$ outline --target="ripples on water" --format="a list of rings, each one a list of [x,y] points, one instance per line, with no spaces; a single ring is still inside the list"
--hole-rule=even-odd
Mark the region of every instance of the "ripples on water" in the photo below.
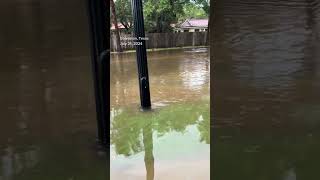
[[[319,175],[314,171],[317,167],[320,135],[320,95],[320,52],[320,4],[319,0],[265,1],[243,0],[226,0],[217,2],[215,7],[213,55],[211,60],[214,64],[213,88],[214,122],[213,136],[215,137],[214,155],[212,160],[214,169],[213,174],[215,179],[223,179],[318,179]]]
[[[110,132],[111,136],[111,180],[126,179],[138,180],[143,179],[151,180],[184,179],[210,179],[209,169],[210,167],[210,146],[209,91],[209,75],[210,67],[208,56],[207,48],[195,48],[191,49],[162,51],[148,53],[148,62],[150,77],[150,83],[153,112],[138,112],[139,100],[139,94],[135,54],[130,54],[112,55],[111,60],[111,128]]]
[[[210,80],[209,76],[210,66],[207,49],[201,48],[196,49],[176,50],[154,52],[148,53],[148,63],[150,74],[150,85],[152,97],[152,103],[156,105],[159,104],[166,104],[172,102],[178,102],[197,99],[202,95],[206,95],[208,100],[209,92],[209,84]],[[111,107],[119,107],[128,105],[137,106],[137,102],[139,102],[139,90],[137,87],[137,71],[135,58],[135,54],[129,53],[130,54],[113,55],[111,58],[111,94],[114,94],[111,98]]]
[[[86,11],[84,1],[42,0],[0,0],[0,81],[1,85],[0,104],[1,123],[0,128],[0,180],[49,180],[53,179],[78,180],[109,180],[107,161],[109,157],[96,145],[96,122],[89,48]],[[154,170],[157,175],[163,179],[185,179],[185,176],[191,175],[195,178],[208,179],[209,157],[209,84],[209,63],[207,49],[191,49],[185,51],[167,51],[150,53],[150,70],[152,101],[156,111],[152,117],[159,125],[147,126],[151,119],[145,118],[139,119],[139,103],[137,75],[134,54],[124,54],[111,63],[112,104],[113,126],[112,132],[127,137],[132,135],[132,139],[113,139],[117,144],[112,146],[119,147],[123,150],[115,157],[120,157],[116,167],[122,168],[133,162],[135,167],[129,170],[129,176],[125,177],[122,171],[115,171],[114,176],[127,178],[150,179],[150,173],[152,169],[151,146],[154,151],[155,163]],[[140,161],[132,161],[121,157],[121,152],[130,149],[127,143],[132,143],[132,148],[141,154],[131,157]],[[181,150],[177,149],[170,154],[172,145],[176,143],[189,148]],[[147,166],[151,168],[146,171],[142,154],[144,150],[147,154]],[[183,170],[194,169],[199,166],[203,167],[199,171],[186,174]],[[186,165],[184,157],[190,157],[190,163]],[[152,134],[159,133],[154,138],[155,143],[153,148]],[[147,147],[145,151],[140,145],[143,144]],[[132,127],[127,128],[128,123],[132,123]],[[179,103],[176,108],[173,103]],[[184,156],[178,152],[185,152]],[[128,109],[135,112],[130,113]],[[141,140],[142,135],[145,139]]]

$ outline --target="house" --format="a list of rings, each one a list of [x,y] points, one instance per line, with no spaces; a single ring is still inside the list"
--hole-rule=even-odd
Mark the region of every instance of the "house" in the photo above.
[[[177,32],[201,32],[208,31],[208,19],[187,19],[182,23],[178,25],[175,26],[174,31]]]
[[[118,23],[118,28],[120,32],[121,33],[126,31],[126,29],[123,25],[122,23]],[[113,23],[112,23],[110,28],[111,32],[115,32],[115,27]]]

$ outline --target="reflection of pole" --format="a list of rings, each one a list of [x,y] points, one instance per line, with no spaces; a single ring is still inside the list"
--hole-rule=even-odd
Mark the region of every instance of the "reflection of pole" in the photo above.
[[[136,53],[138,69],[139,79],[140,95],[140,99],[142,108],[146,108],[146,109],[151,107],[150,93],[149,84],[148,68],[147,63],[147,57],[145,40],[140,39],[145,37],[143,13],[142,0],[132,0],[132,9],[134,20],[134,32],[136,39],[137,37],[136,44]]]
[[[109,127],[108,119],[109,121],[109,109],[108,107],[109,101],[107,100],[109,95],[109,88],[107,88],[107,84],[109,84],[109,78],[107,78],[109,73],[109,65],[108,58],[109,60],[109,55],[108,51],[110,47],[108,37],[109,31],[107,19],[109,13],[109,9],[105,0],[87,0],[90,33],[91,37],[91,56],[92,64],[95,95],[96,108],[98,129],[98,137],[100,142],[104,144],[108,144],[109,140],[108,136],[109,130],[108,125]]]
[[[154,164],[153,147],[153,139],[152,132],[151,123],[148,123],[143,129],[143,140],[145,152],[145,158],[144,158],[146,170],[147,171],[146,180],[154,180]]]

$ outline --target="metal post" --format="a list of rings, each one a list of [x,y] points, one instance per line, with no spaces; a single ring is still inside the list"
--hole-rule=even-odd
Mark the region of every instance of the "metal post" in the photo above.
[[[107,5],[105,0],[87,0],[90,33],[91,45],[91,52],[92,68],[94,85],[95,93],[96,111],[97,115],[98,137],[99,140],[102,144],[107,145],[109,141],[108,135],[109,131],[109,118],[110,114],[108,96],[109,98],[109,88],[104,84],[109,84],[109,78],[102,78],[102,76],[108,76],[109,72],[109,63],[105,63],[109,58],[109,53],[110,46],[108,37],[109,33],[109,26],[108,19],[109,9]]]
[[[132,0],[132,9],[134,21],[134,33],[136,38],[136,54],[138,69],[139,84],[140,92],[140,99],[142,108],[145,109],[151,108],[151,101],[150,97],[149,80],[148,72],[147,57],[146,48],[145,33],[144,26],[143,11],[142,0]]]

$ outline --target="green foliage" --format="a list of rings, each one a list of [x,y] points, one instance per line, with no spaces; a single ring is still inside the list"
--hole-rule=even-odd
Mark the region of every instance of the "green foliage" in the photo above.
[[[118,18],[118,22],[119,22],[125,27],[127,32],[131,32],[131,29],[133,25],[133,20],[131,6],[131,0],[116,0],[115,2],[117,18]]]
[[[144,12],[145,30],[150,33],[157,32],[169,32],[173,30],[170,24],[179,22],[189,18],[203,18],[208,17],[209,11],[209,5],[207,0],[154,0],[144,0],[143,4]],[[132,27],[133,21],[131,7],[131,0],[116,0],[115,2],[118,21],[123,24],[126,28],[128,32],[132,31]]]
[[[208,16],[210,12],[210,1],[208,0],[195,0],[195,4],[202,8],[206,14]]]
[[[194,18],[207,18],[208,16],[208,14],[200,7],[192,3],[187,3],[189,4],[185,4],[183,8],[183,13],[179,15],[179,21],[183,21],[187,19]]]
[[[152,32],[166,32],[171,31],[172,27],[171,28],[170,24],[177,21],[178,19],[179,14],[183,14],[183,5],[188,2],[186,1],[188,0],[145,0],[144,6],[144,10],[145,24],[147,31]]]

